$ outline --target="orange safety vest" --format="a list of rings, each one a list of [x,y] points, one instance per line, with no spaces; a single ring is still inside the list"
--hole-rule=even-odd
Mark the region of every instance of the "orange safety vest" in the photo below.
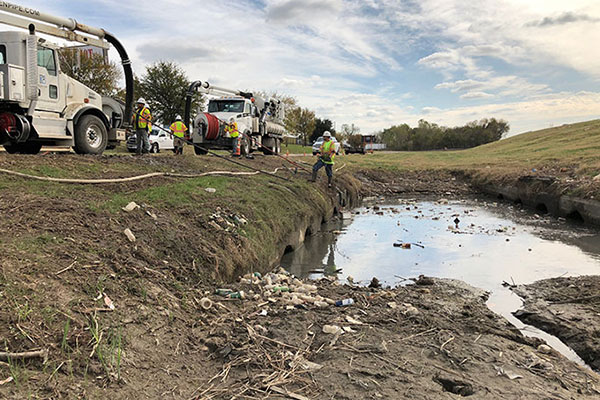
[[[173,135],[180,138],[183,138],[186,131],[187,131],[187,127],[185,125],[182,121],[175,121],[170,127],[170,129]]]
[[[150,111],[147,107],[144,107],[140,110],[136,111],[135,117],[135,121],[136,129],[144,129],[151,130],[152,124],[151,126],[152,117]]]

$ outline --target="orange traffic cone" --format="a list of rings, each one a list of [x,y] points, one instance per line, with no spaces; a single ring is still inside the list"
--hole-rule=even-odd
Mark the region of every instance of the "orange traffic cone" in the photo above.
[[[239,135],[235,140],[234,143],[235,148],[234,155],[235,156],[241,156],[241,139]]]

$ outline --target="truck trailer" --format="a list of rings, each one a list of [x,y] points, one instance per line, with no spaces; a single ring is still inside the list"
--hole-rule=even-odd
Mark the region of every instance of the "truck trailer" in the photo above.
[[[230,150],[233,146],[233,140],[225,128],[232,119],[237,124],[241,139],[241,155],[247,155],[260,149],[265,155],[280,154],[282,138],[285,133],[284,121],[285,117],[285,104],[277,98],[264,96],[242,91],[213,86],[207,82],[195,81],[190,87],[186,96],[186,104],[184,122],[188,127],[191,117],[191,99],[197,90],[210,96],[207,112],[198,111],[191,124],[192,132],[191,140],[195,145],[195,152],[199,155],[206,154],[207,150],[223,149]]]
[[[100,154],[108,147],[113,147],[125,138],[125,129],[131,119],[133,96],[133,75],[129,59],[123,46],[113,35],[101,29],[83,25],[75,20],[53,16],[37,10],[2,1],[0,5],[0,23],[24,29],[28,32],[8,31],[0,32],[0,144],[10,153],[37,154],[43,146],[71,146],[78,154]],[[59,47],[36,35],[37,32],[107,50],[112,43],[122,59],[126,86],[126,101],[125,105],[114,99],[103,97],[83,84],[61,72],[58,55]]]

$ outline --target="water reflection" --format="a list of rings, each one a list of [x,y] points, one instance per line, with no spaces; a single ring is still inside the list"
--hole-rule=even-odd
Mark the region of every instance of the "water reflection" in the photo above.
[[[401,201],[376,208],[360,208],[351,222],[334,221],[324,225],[324,231],[307,239],[304,246],[282,258],[282,264],[294,274],[303,277],[317,277],[320,273],[331,274],[341,270],[340,277],[352,276],[355,281],[366,283],[374,276],[384,283],[392,286],[402,281],[401,277],[414,277],[420,274],[459,279],[492,293],[488,305],[520,328],[525,327],[510,314],[520,306],[520,299],[502,285],[503,281],[521,284],[552,277],[598,274],[600,270],[600,236],[598,232],[587,228],[560,223],[553,219],[544,219],[506,205],[489,204],[475,200],[438,204],[434,202],[421,202]],[[410,250],[393,246],[394,242],[413,243]]]

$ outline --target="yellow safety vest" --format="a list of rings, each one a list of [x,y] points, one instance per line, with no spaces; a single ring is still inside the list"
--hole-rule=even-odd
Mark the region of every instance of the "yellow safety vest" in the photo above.
[[[182,121],[175,121],[170,127],[170,129],[174,136],[181,138],[183,138],[186,131],[187,131],[187,127],[185,125]]]
[[[239,135],[238,126],[236,122],[232,123],[234,124],[228,124],[225,128],[225,132],[229,133],[229,136],[232,138],[237,138]]]
[[[146,129],[151,130],[151,123],[152,117],[150,111],[147,107],[144,107],[140,110],[136,111],[136,118],[135,116],[137,127],[136,125],[136,129]]]
[[[333,165],[334,164],[335,152],[335,143],[330,138],[330,140],[326,142],[324,141],[320,149],[321,155],[323,155],[327,154],[331,151],[332,152],[330,156],[330,161],[326,161],[322,159],[322,160],[325,164],[329,164]]]

